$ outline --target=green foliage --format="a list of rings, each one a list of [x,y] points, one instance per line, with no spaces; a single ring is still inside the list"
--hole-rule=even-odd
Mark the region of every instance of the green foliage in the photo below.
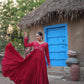
[[[37,8],[38,7],[46,0],[39,0],[39,2],[35,2],[34,4],[34,0],[17,0],[17,2],[16,6],[12,0],[8,0],[8,2],[6,4],[0,5],[0,16],[1,14],[0,19],[0,27],[1,25],[0,30],[0,49],[5,48],[6,45],[10,40],[12,43],[15,47],[15,48],[20,49],[24,49],[23,40],[23,33],[24,32],[20,31],[20,28],[17,27],[17,25],[21,19],[21,18],[27,14],[34,9],[33,8],[33,7]],[[10,33],[7,32],[9,28],[9,27],[13,29],[10,31]]]

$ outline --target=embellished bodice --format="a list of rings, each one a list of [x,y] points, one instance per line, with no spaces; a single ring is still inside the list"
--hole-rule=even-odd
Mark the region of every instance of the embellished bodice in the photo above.
[[[41,44],[40,44],[36,41],[34,41],[33,43],[33,47],[36,51],[37,50],[45,51],[46,46],[46,42],[45,42]]]
[[[37,54],[41,55],[39,54],[44,55],[45,54],[49,65],[50,63],[49,54],[48,43],[44,42],[45,43],[40,44],[36,41],[35,41],[28,43],[27,44],[28,37],[25,37],[24,40],[24,46],[27,47],[33,47],[33,50],[37,52]]]

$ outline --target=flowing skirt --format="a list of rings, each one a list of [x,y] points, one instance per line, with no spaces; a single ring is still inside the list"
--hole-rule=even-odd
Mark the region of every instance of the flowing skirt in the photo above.
[[[41,60],[40,62],[39,58],[38,59],[36,58],[39,57],[38,55],[37,57],[36,55],[37,52],[34,50],[24,59],[15,49],[12,45],[11,43],[8,43],[5,49],[5,53],[4,57],[2,61],[2,66],[3,76],[5,77],[9,77],[10,79],[11,80],[15,82],[15,84],[49,84],[48,78],[47,75],[47,70],[46,63],[43,58],[42,62]]]

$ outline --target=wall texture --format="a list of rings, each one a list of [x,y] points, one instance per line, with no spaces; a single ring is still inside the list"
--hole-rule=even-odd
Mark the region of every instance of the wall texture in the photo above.
[[[69,22],[63,21],[58,21],[55,19],[52,20],[52,22],[44,25],[40,25],[35,27],[30,28],[29,31],[29,38],[30,38],[29,42],[37,40],[35,38],[36,32],[40,31],[43,32],[44,35],[44,31],[43,27],[46,26],[54,25],[58,24],[62,24],[67,23],[68,25],[68,49],[74,50],[78,52],[78,56],[77,57],[80,61],[80,66],[84,67],[84,18],[83,18],[81,19],[80,19],[76,21],[75,20],[73,21],[67,21]]]

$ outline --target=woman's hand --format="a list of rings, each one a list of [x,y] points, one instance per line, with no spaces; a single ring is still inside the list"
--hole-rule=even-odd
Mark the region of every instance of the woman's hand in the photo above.
[[[51,68],[51,65],[49,64],[48,68]]]
[[[24,32],[24,37],[27,37],[27,32]]]

